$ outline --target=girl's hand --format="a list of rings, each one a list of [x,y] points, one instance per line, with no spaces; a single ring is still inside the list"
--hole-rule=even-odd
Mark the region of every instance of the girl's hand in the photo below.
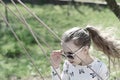
[[[50,57],[52,66],[57,69],[59,66],[62,60],[62,55],[61,57],[62,51],[63,50],[55,50],[51,53]]]

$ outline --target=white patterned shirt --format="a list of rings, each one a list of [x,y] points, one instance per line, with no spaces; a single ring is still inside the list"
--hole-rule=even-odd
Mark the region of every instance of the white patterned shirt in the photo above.
[[[69,61],[65,60],[63,67],[63,70],[60,76],[60,68],[59,68],[55,70],[54,71],[53,67],[51,67],[52,71],[52,80],[108,80],[109,76],[109,73],[107,68],[105,64],[99,60],[97,59],[95,59],[92,63],[87,66],[83,66],[77,65],[76,66],[72,65]],[[57,70],[57,74],[56,72]],[[59,77],[58,75],[59,73]]]

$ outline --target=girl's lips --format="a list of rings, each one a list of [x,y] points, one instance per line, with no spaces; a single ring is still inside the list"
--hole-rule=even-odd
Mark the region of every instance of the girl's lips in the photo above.
[[[75,61],[70,61],[68,62],[73,63]]]

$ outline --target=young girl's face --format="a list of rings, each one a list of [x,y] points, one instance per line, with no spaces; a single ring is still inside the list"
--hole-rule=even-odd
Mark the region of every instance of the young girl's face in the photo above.
[[[73,41],[71,40],[72,41],[62,43],[62,45],[63,51],[65,56],[71,64],[75,65],[79,65],[82,61],[84,61],[87,55],[86,53],[85,46],[81,47],[80,45],[79,47],[75,45]]]

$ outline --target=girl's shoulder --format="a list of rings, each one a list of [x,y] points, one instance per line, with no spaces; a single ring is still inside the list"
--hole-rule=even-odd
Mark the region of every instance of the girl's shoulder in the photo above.
[[[92,64],[89,65],[93,67],[93,68],[98,70],[99,67],[99,69],[103,68],[107,68],[106,64],[100,60],[96,58]]]

